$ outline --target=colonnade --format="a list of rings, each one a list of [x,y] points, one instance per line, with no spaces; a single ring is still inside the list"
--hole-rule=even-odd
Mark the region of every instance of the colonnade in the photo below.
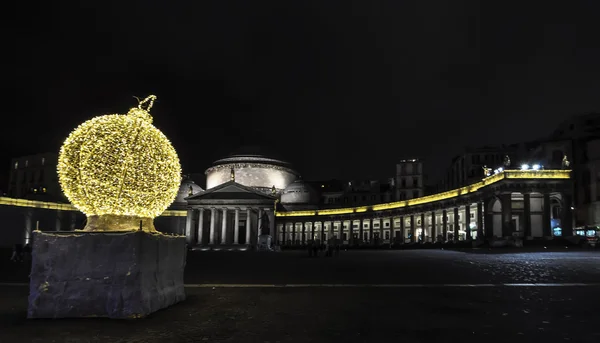
[[[572,221],[571,196],[563,193],[507,192],[473,202],[465,202],[446,207],[440,206],[415,206],[413,210],[403,209],[396,212],[390,211],[355,213],[347,215],[329,215],[306,217],[278,217],[277,234],[277,241],[285,245],[302,245],[311,240],[325,241],[331,238],[340,239],[346,244],[416,243],[453,241],[516,236],[526,239],[547,238],[560,234],[566,236],[572,235]]]
[[[272,229],[274,224],[274,214],[272,209],[268,208],[240,207],[227,207],[223,206],[219,207],[199,207],[188,209],[187,214],[185,232],[188,244],[210,245],[241,244],[251,244],[255,243],[257,238],[260,234],[260,229],[263,225],[263,214],[266,213]]]

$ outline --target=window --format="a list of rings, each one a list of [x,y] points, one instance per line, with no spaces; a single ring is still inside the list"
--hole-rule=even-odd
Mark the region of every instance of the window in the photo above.
[[[18,167],[18,162],[15,162],[14,165],[14,169],[17,169]]]
[[[413,178],[413,187],[418,187],[418,178],[414,177]]]
[[[418,198],[419,196],[419,191],[413,191],[413,198]]]
[[[407,179],[403,178],[401,180],[401,186],[402,188],[406,188],[406,180]]]
[[[26,160],[25,163],[25,167],[28,167],[28,160]]]
[[[474,218],[475,216],[475,214],[471,212],[470,214],[470,218]]]
[[[390,233],[389,231],[385,231],[385,238],[383,239],[389,240],[390,238]]]
[[[362,201],[366,201],[366,199],[367,199],[365,195],[362,196]]]
[[[385,224],[384,222],[384,227],[389,227],[390,225],[389,221],[388,223],[387,221]]]
[[[363,228],[368,228],[368,224],[366,223],[364,223],[363,226]]]
[[[376,195],[372,195],[371,198],[372,201],[376,200]]]
[[[349,200],[347,196],[345,197],[344,198],[344,203],[348,203],[348,199]]]
[[[343,240],[347,240],[347,233],[343,233]]]
[[[45,159],[43,156],[41,160],[41,165],[44,166],[45,164]]]

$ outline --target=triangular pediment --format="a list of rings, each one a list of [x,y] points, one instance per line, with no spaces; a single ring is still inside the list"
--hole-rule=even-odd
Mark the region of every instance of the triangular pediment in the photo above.
[[[246,186],[239,184],[234,181],[230,181],[202,192],[198,193],[186,198],[187,201],[208,200],[275,200],[276,198]]]

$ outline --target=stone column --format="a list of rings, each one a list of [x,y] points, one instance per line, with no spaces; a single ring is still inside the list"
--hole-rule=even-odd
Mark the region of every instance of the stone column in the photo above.
[[[211,216],[210,220],[211,220],[210,224],[209,243],[210,244],[212,245],[215,244],[215,233],[216,213],[216,208],[211,208]]]
[[[204,212],[204,208],[199,208],[199,217],[197,229],[197,244],[201,245],[202,243],[203,245],[203,232]]]
[[[491,213],[492,208],[491,208],[494,204],[490,203],[490,199],[484,199],[483,209],[484,221],[484,234],[486,238],[490,238],[494,237],[493,213]]]
[[[303,219],[302,224],[302,232],[301,241],[303,245],[306,244],[306,233],[305,222]]]
[[[442,230],[443,240],[446,241],[447,241],[447,211],[445,208],[442,212]]]
[[[431,213],[431,233],[433,242],[436,242],[437,240],[437,236],[436,217],[436,213],[437,212],[433,211]]]
[[[525,193],[523,194],[524,202],[524,228],[523,239],[526,239],[532,235],[531,230],[531,197],[530,193]]]
[[[293,225],[291,235],[292,233],[292,245],[295,245],[296,243],[296,224],[298,223],[294,222],[291,224]]]
[[[272,237],[272,244],[276,244],[273,242],[276,242],[275,238],[276,232],[275,212],[273,210],[267,209],[269,210],[266,210],[268,218],[269,218],[269,232]]]
[[[329,239],[333,238],[334,234],[334,226],[335,222],[333,219],[330,223],[330,225],[331,225],[329,230],[330,234],[329,235]]]
[[[313,221],[312,223],[311,221],[311,239],[309,240],[314,241],[315,239],[315,225],[316,227],[315,223],[317,223]]]
[[[395,238],[394,221],[394,216],[390,217],[390,230],[389,241],[390,245],[394,240]]]
[[[361,218],[360,221],[359,226],[360,224],[359,231],[359,242],[364,242],[363,228],[364,226],[364,218]]]
[[[548,237],[552,237],[551,226],[551,221],[550,194],[548,193],[544,193],[543,196],[543,202],[542,225],[542,230],[544,238]]]
[[[457,241],[459,240],[459,229],[460,225],[459,220],[459,209],[460,208],[456,207],[453,209],[454,229],[454,240]]]
[[[246,243],[247,245],[251,244],[251,212],[250,208],[246,208]]]
[[[562,196],[563,199],[562,204],[563,205],[561,215],[561,223],[562,233],[563,237],[569,237],[573,236],[573,215],[572,202],[572,198],[571,194],[563,193]]]
[[[505,193],[500,196],[501,200],[502,212],[502,237],[512,236],[512,218],[511,197],[511,193]],[[548,221],[548,227],[549,225],[549,219]]]
[[[400,216],[400,238],[403,245],[405,242],[405,235],[404,237],[405,231],[405,220],[404,216]]]
[[[354,244],[354,240],[353,233],[354,235],[353,228],[353,222],[352,218],[349,222],[348,231],[349,231],[349,235],[348,239],[349,245],[350,245]]]
[[[470,204],[466,204],[468,205],[465,205],[465,221],[464,219],[466,235],[466,240],[470,240],[472,239],[471,235],[470,220]]]
[[[222,210],[222,214],[223,218],[222,220],[221,239],[221,244],[226,244],[226,240],[227,222],[227,208],[223,208]]]
[[[425,218],[426,220],[425,212],[424,212],[422,213],[421,214],[421,230],[422,228],[421,235],[421,239],[422,243],[425,243],[425,233],[426,229]]]
[[[257,236],[256,234],[257,240],[257,244],[258,242],[258,238],[261,234],[262,220],[263,210],[259,208],[258,213],[258,219]]]
[[[411,242],[417,242],[416,231],[415,220],[414,215],[410,215],[411,237]]]
[[[484,221],[483,204],[480,200],[477,204],[477,236],[479,240],[483,240],[484,236]]]
[[[320,221],[320,240],[322,245],[325,239],[325,223],[324,221]]]
[[[189,244],[191,244],[191,239],[192,239],[191,235],[191,231],[193,215],[193,210],[188,208],[187,213],[185,230],[186,242]]]
[[[234,231],[234,235],[233,244],[239,244],[239,213],[240,209],[239,208],[235,208]]]
[[[59,210],[56,212],[56,216],[55,225],[56,231],[61,231],[62,227],[63,217],[63,211]]]

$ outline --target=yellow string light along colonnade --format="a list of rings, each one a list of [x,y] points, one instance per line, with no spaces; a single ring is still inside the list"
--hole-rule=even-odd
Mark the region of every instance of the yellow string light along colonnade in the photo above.
[[[140,230],[140,224],[145,232],[156,232],[152,219],[162,214],[175,199],[181,182],[181,167],[176,151],[165,135],[152,124],[152,118],[149,112],[157,96],[151,95],[139,102],[137,108],[131,108],[126,115],[112,114],[95,117],[79,125],[66,139],[60,150],[58,161],[58,174],[61,188],[71,203],[88,217],[84,231],[117,231]]]

